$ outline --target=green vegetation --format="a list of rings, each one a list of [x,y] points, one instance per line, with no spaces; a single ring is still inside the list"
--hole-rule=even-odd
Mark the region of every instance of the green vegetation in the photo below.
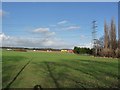
[[[75,45],[74,49],[74,53],[79,54],[88,54],[92,55],[93,53],[93,49],[85,48],[83,48],[77,47]]]
[[[90,88],[103,87],[118,87],[118,61],[117,59],[105,58],[99,58],[91,56],[87,56],[79,55],[68,53],[62,53],[56,52],[58,53],[52,52],[23,52],[7,51],[3,51],[3,64],[2,66],[3,72],[2,76],[3,80],[3,88],[4,88],[12,81],[13,81],[10,86],[10,88],[32,88],[36,85],[41,85],[42,88],[50,88],[55,87],[60,88],[64,87],[75,88],[87,88],[92,87]],[[21,69],[27,64],[27,65],[21,72]],[[13,79],[15,78],[17,74],[19,75],[17,77],[14,81]],[[30,61],[29,65],[28,63],[28,61]]]
[[[2,49],[0,47],[0,89],[2,89]]]

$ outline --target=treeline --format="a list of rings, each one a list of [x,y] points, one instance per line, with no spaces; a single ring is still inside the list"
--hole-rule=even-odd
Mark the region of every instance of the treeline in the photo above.
[[[92,54],[92,51],[94,50],[87,48],[83,48],[77,47],[75,46],[73,51],[75,52],[73,53],[80,54]]]
[[[98,56],[111,57],[115,58],[115,57],[119,58],[120,56],[120,42],[119,44],[120,38],[117,39],[116,31],[116,27],[114,19],[112,19],[110,24],[108,24],[105,20],[104,25],[104,38],[103,42],[104,42],[102,47],[98,47],[97,50],[98,51],[97,54]],[[119,34],[118,35],[119,37]]]
[[[20,47],[2,47],[2,49],[9,49],[22,50],[43,50],[44,51],[49,50],[56,51],[60,51],[62,49],[58,49],[48,48],[32,48]]]

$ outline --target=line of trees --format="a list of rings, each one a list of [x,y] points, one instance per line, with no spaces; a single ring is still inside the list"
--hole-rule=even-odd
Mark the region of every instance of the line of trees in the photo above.
[[[114,57],[112,58],[116,57],[119,58],[120,56],[120,37],[117,41],[116,28],[116,27],[114,19],[112,19],[110,25],[107,24],[105,20],[104,25],[104,45],[100,52],[99,53],[100,56],[110,57]]]
[[[73,51],[75,52],[73,53],[80,54],[92,54],[92,52],[93,50],[89,48],[83,48],[77,47],[75,46]]]

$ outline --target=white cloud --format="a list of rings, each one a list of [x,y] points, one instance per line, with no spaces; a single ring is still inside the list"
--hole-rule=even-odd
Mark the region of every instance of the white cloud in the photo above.
[[[69,30],[77,30],[81,28],[78,26],[70,26],[64,29]]]
[[[68,22],[67,20],[64,20],[57,23],[58,24],[61,25],[59,24],[64,24]]]
[[[88,44],[78,45],[78,47],[85,48],[92,48],[92,43],[86,43]]]
[[[3,33],[1,33],[0,36],[0,41],[9,39],[9,36],[7,36]]]
[[[46,33],[49,32],[49,28],[38,28],[32,31],[35,32],[40,33],[38,32],[42,33]]]
[[[66,42],[62,40],[55,38],[36,38],[22,37],[14,37],[8,36],[3,33],[1,34],[0,35],[0,45],[1,43],[3,47],[4,46],[9,47],[9,46],[16,47],[32,47],[47,48],[60,48],[58,49],[65,48],[71,48],[72,46]]]
[[[44,35],[49,36],[55,35],[55,32],[51,32],[49,28],[38,28],[34,30],[33,31],[33,32],[38,33],[40,33]]]
[[[0,9],[0,17],[1,17],[5,15],[9,13],[5,11]]]

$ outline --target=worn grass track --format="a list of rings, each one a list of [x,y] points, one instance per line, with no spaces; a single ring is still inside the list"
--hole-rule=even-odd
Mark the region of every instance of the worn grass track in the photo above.
[[[118,61],[117,59],[105,58],[98,58],[90,56],[77,55],[68,53],[58,53],[32,52],[21,52],[7,51],[3,51],[3,62],[2,60],[3,65],[2,70],[3,68],[3,77],[2,75],[3,81],[3,88],[7,86],[16,76],[20,71],[20,73],[10,86],[10,88],[32,88],[36,85],[41,85],[42,88],[54,88],[52,87],[59,88],[66,88],[64,87],[73,88],[98,88],[102,87],[106,88],[113,87],[118,87]],[[32,58],[32,60],[29,64],[28,66],[23,69],[24,65]]]

